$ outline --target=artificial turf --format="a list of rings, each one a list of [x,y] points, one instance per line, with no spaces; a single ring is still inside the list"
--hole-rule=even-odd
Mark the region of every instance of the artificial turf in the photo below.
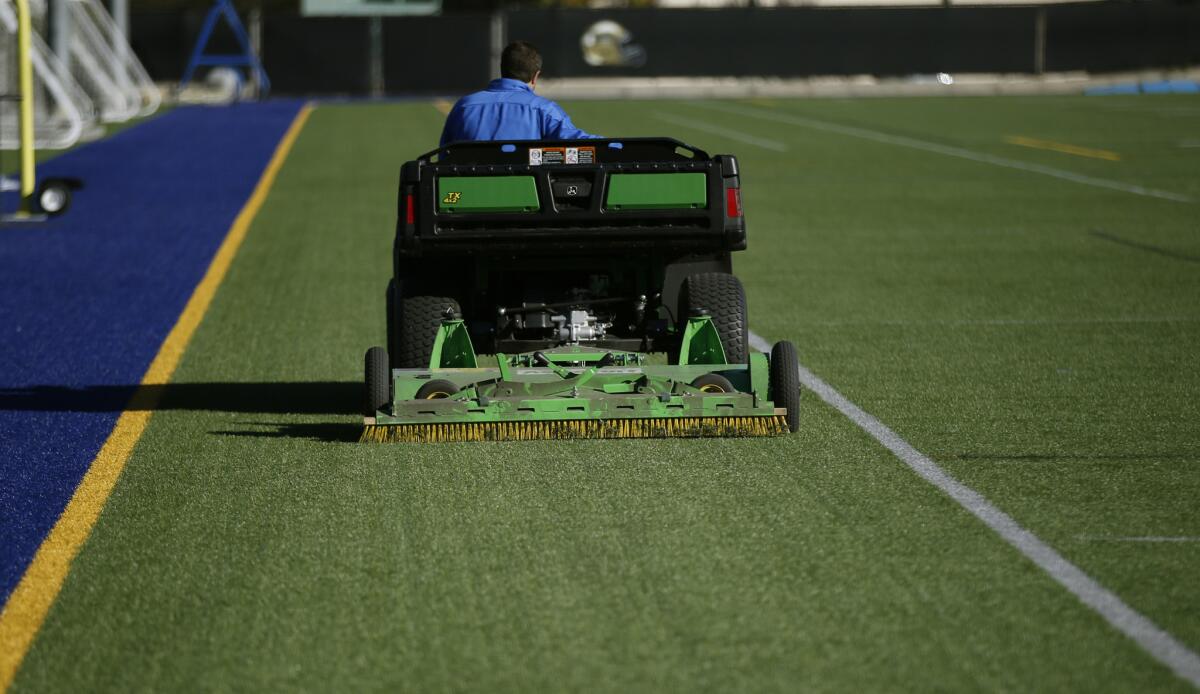
[[[14,690],[259,689],[460,691],[1185,690],[1179,680],[836,412],[807,396],[801,433],[781,439],[373,446],[356,444],[361,354],[381,342],[398,165],[435,141],[443,116],[428,104],[321,106],[308,123],[17,678]],[[1172,202],[676,102],[568,104],[577,125],[612,136],[669,134],[741,158],[751,249],[734,260],[749,293],[752,330],[770,339],[792,339],[806,365],[1193,649],[1200,648],[1200,598],[1190,587],[1200,563],[1200,542],[1125,542],[1126,536],[1200,537],[1196,348],[1200,322],[1195,203]],[[1195,97],[770,101],[742,104],[766,113],[790,113],[1200,197],[1196,151],[1178,147],[1196,120],[1170,115],[1197,108]],[[783,153],[655,122],[660,111],[779,142]],[[1120,152],[1121,161],[1093,160],[1006,144],[1012,134]]]
[[[42,222],[4,225],[0,247],[0,320],[6,333],[0,344],[0,523],[0,600],[5,602],[110,432],[118,415],[194,289],[301,103],[282,101],[220,109],[185,107],[64,154],[37,169],[44,176],[76,176],[84,182],[69,213]]]

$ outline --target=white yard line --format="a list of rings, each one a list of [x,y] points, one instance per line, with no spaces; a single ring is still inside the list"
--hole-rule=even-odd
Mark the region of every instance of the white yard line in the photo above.
[[[778,152],[786,152],[789,147],[778,141],[749,135],[741,132],[720,127],[704,121],[700,121],[658,111],[652,114],[658,119],[671,124],[715,135],[747,144]]]
[[[710,102],[694,102],[699,107],[741,116],[761,119],[888,144],[910,148],[1057,178],[1081,184],[1149,197],[1190,204],[1194,199],[1185,195],[1111,180],[1088,176],[1050,167],[903,136],[852,126],[838,124],[791,114],[739,105]]]
[[[1120,542],[1149,543],[1193,543],[1200,542],[1200,536],[1108,536],[1080,535],[1076,539],[1087,541]]]
[[[1195,687],[1200,688],[1200,656],[1125,603],[1116,595],[1101,585],[977,492],[953,478],[932,460],[923,454],[872,415],[864,411],[806,368],[801,365],[798,370],[801,383],[868,433],[920,476],[957,502],[1118,630],[1136,642],[1149,654]],[[769,352],[771,345],[760,336],[749,332],[749,345],[763,352]]]

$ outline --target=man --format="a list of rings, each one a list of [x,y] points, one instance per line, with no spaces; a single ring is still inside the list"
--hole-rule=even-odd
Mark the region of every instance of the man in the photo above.
[[[501,57],[501,78],[492,81],[485,90],[473,93],[460,99],[448,115],[440,141],[441,146],[455,141],[565,139],[598,138],[577,128],[559,105],[552,101],[534,94],[537,80],[541,73],[542,59],[536,48],[529,43],[518,41],[506,46]]]

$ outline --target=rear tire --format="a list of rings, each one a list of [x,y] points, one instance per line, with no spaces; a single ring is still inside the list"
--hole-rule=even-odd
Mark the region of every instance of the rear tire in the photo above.
[[[746,363],[748,358],[747,341],[748,326],[746,318],[747,312],[744,288],[736,276],[726,273],[700,273],[688,277],[682,286],[681,311],[677,321],[681,328],[695,311],[703,309],[708,312],[720,336],[727,363],[734,364]]]
[[[390,409],[392,400],[391,375],[387,352],[384,348],[376,346],[369,349],[365,356],[365,390],[364,416],[375,417],[378,411]]]
[[[796,348],[790,341],[776,342],[771,351],[769,365],[769,398],[775,405],[786,409],[786,418],[789,430],[792,434],[798,430],[800,421],[800,389]]]
[[[455,315],[462,313],[456,300],[447,297],[417,296],[400,300],[399,325],[399,333],[396,337],[398,348],[398,353],[395,358],[397,368],[429,368],[434,343],[439,329],[449,307]]]

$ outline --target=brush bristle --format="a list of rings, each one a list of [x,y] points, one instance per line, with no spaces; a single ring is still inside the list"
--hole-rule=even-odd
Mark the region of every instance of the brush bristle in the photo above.
[[[401,443],[553,440],[590,439],[734,437],[754,437],[782,435],[788,433],[786,417],[777,415],[750,417],[680,417],[656,419],[568,420],[550,421],[513,421],[478,423],[444,423],[385,425],[372,424],[365,426],[360,442]]]

